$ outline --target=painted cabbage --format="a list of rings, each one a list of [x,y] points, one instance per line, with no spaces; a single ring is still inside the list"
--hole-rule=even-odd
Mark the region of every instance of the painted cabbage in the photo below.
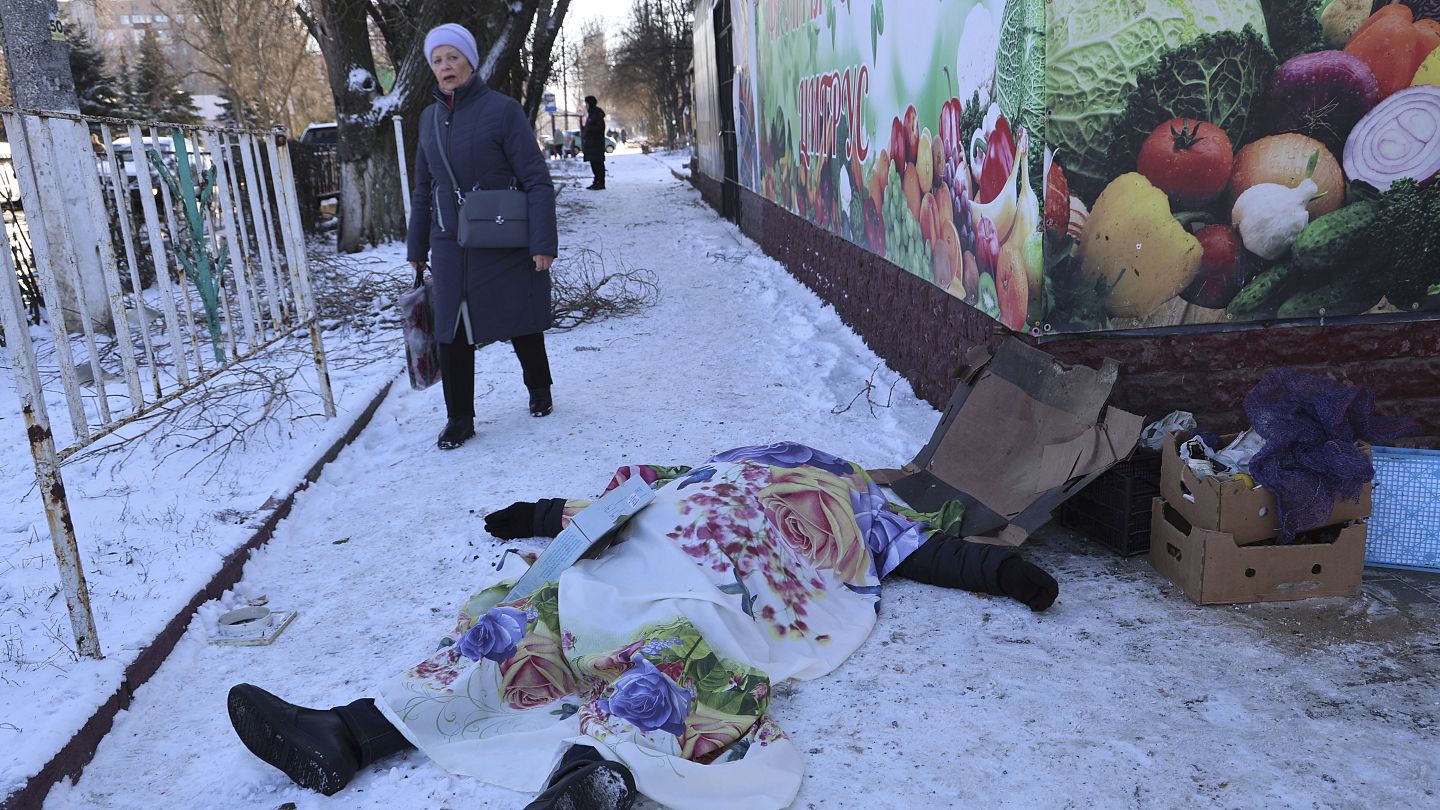
[[[1072,185],[1097,189],[1110,179],[1107,175],[1108,153],[1116,147],[1112,132],[1118,116],[1122,114],[1140,71],[1157,63],[1166,53],[1211,32],[1240,31],[1248,24],[1264,36],[1265,21],[1259,0],[1111,0],[1099,3],[1088,0],[1054,0],[1050,4],[1046,35],[1046,91],[1050,112],[1046,138],[1061,157]]]
[[[1004,114],[1014,123],[1030,126],[1033,119],[1038,119],[1044,109],[1045,5],[1044,0],[1008,0],[1003,11],[995,79],[996,100]]]

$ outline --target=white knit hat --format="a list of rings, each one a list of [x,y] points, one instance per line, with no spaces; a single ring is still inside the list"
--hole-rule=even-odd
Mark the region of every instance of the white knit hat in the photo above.
[[[428,32],[424,41],[424,47],[427,63],[431,60],[435,48],[444,45],[449,45],[457,49],[469,62],[472,69],[478,68],[479,59],[478,50],[474,36],[460,24],[447,23],[437,26]]]

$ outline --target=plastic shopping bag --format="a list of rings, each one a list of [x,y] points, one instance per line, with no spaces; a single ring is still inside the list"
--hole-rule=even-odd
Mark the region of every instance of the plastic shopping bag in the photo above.
[[[399,302],[402,310],[404,338],[409,379],[412,389],[421,390],[434,384],[441,379],[438,343],[435,338],[434,329],[433,288],[431,283],[426,282],[399,297]]]

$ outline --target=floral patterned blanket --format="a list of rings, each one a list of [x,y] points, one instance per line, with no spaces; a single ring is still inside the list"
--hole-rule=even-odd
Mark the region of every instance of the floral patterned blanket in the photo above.
[[[928,516],[899,513],[858,465],[801,445],[778,443],[723,452],[698,468],[641,466],[621,468],[611,486],[639,474],[656,489],[656,500],[621,529],[618,542],[521,600],[499,604],[511,583],[496,584],[466,601],[457,626],[435,654],[381,686],[376,704],[417,746],[445,769],[518,790],[538,792],[564,749],[572,743],[588,744],[632,769],[640,792],[676,810],[783,808],[793,801],[804,774],[800,752],[767,714],[774,686],[788,679],[814,679],[834,669],[865,641],[876,619],[881,579],[925,539]],[[568,515],[585,504],[571,501]]]

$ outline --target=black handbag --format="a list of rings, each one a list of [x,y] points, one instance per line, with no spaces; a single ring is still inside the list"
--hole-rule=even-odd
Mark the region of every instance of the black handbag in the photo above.
[[[461,248],[498,249],[529,248],[528,197],[512,180],[510,188],[494,190],[476,188],[466,192],[461,191],[445,150],[438,115],[433,116],[437,146],[455,191],[458,215],[456,234],[457,242]]]

